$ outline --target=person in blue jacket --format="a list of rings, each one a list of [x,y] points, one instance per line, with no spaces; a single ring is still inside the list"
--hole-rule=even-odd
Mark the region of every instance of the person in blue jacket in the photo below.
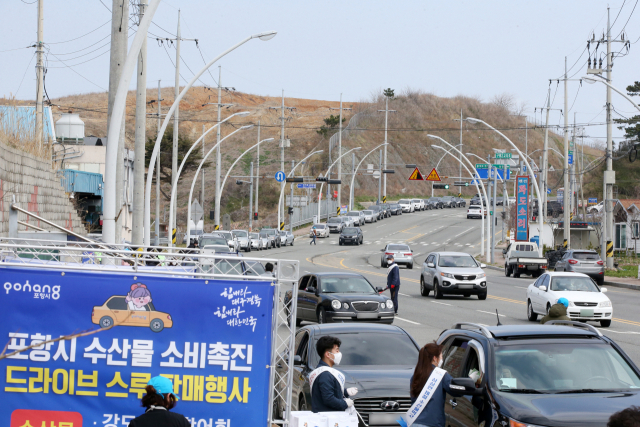
[[[359,390],[355,387],[344,389],[345,376],[338,371],[333,367],[340,364],[342,355],[339,349],[341,342],[337,337],[327,336],[323,336],[318,341],[316,345],[316,350],[321,359],[317,367],[310,375],[310,380],[314,378],[311,387],[311,404],[313,413],[336,411],[344,411],[353,406],[353,401],[350,397],[354,396]]]
[[[452,390],[450,386],[452,378],[449,373],[445,373],[436,390],[425,407],[412,425],[412,427],[445,427],[445,414],[444,410],[447,393],[455,397],[459,397],[464,394]],[[417,399],[432,373],[436,367],[441,367],[443,362],[442,357],[443,346],[434,342],[426,344],[420,351],[418,362],[410,381],[410,394],[412,405]]]
[[[394,258],[391,254],[387,258],[388,265],[387,282],[387,288],[384,290],[389,289],[391,294],[391,298],[393,302],[394,307],[394,311],[397,316],[398,312],[398,295],[400,287],[400,279],[399,266],[394,262]]]

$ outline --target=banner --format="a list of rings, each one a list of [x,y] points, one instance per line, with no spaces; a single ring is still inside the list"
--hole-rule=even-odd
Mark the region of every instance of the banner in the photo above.
[[[37,427],[127,426],[130,421],[144,412],[140,400],[151,377],[162,374],[173,381],[175,394],[181,399],[172,411],[182,414],[196,427],[233,427],[265,425],[267,419],[271,344],[273,287],[270,281],[241,281],[190,279],[124,274],[49,271],[41,269],[1,268],[0,327],[1,346],[7,345],[6,353],[62,336],[89,330],[101,330],[93,334],[39,346],[0,361],[1,378],[0,426]]]
[[[529,189],[529,176],[517,176],[517,190],[516,219],[516,232],[515,241],[528,241],[528,211]]]

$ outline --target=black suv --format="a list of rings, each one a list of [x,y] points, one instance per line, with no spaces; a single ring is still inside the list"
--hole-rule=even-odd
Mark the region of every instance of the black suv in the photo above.
[[[633,405],[640,405],[640,370],[617,344],[594,327],[583,323],[567,321],[553,321],[543,325],[502,325],[491,327],[470,323],[459,323],[442,332],[437,342],[443,345],[443,368],[454,378],[469,376],[477,370],[480,376],[474,396],[456,397],[446,395],[445,412],[448,426],[519,426],[526,427],[558,426],[604,427],[612,414]]]

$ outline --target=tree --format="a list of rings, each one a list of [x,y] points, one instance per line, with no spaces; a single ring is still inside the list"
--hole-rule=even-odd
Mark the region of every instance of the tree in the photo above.
[[[324,121],[325,125],[322,125],[319,130],[315,131],[324,137],[326,137],[329,131],[330,130],[335,129],[335,127],[339,124],[340,120],[340,116],[339,115],[333,116],[335,115],[330,115],[329,117],[324,119]],[[343,124],[345,122],[346,118],[343,117],[342,120]]]
[[[160,177],[161,183],[167,183],[171,186],[172,176],[173,130],[171,124],[166,130],[161,141],[160,150]],[[188,157],[181,173],[182,178],[187,173],[197,169],[202,159],[201,149],[194,149]],[[185,155],[194,143],[190,138],[179,132],[178,137],[178,168],[183,160]],[[145,166],[148,168],[151,155],[156,141],[156,137],[148,137],[145,149]],[[166,201],[170,201],[170,193],[165,192],[161,185],[160,190]],[[208,167],[211,163],[206,161],[203,167]]]
[[[383,93],[385,97],[392,98],[392,99],[395,97],[394,90],[390,88],[386,88],[388,89],[384,89]]]
[[[628,119],[614,119],[614,122],[622,125],[617,128],[625,131],[625,135],[626,141],[620,142],[618,149],[620,151],[626,151],[631,148],[636,143],[640,142],[640,115],[636,115]],[[632,85],[627,86],[626,90],[629,96],[640,96],[640,82],[637,81]]]

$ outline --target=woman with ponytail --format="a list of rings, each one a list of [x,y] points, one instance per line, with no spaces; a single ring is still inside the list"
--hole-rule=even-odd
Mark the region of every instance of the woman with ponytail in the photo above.
[[[159,376],[151,378],[145,389],[146,393],[141,400],[141,405],[147,409],[144,414],[134,419],[129,423],[129,427],[191,427],[191,423],[183,415],[168,411],[174,408],[179,398],[173,393],[173,384],[168,378]]]

